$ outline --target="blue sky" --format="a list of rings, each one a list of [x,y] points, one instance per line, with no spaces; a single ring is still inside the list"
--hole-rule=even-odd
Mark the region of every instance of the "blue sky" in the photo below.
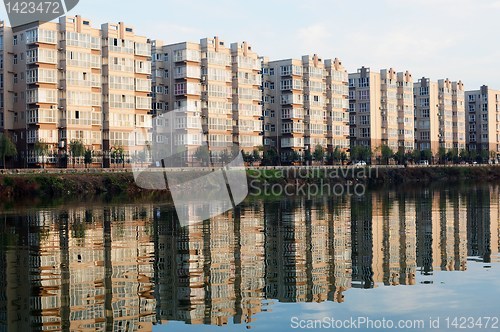
[[[498,40],[498,18],[500,14],[500,0],[417,0],[352,0],[348,1],[330,0],[254,0],[250,1],[232,0],[135,1],[127,0],[80,0],[79,4],[69,14],[74,15],[79,14],[91,20],[93,27],[99,27],[101,23],[122,21],[135,28],[136,33],[169,43],[185,41],[198,42],[200,38],[218,36],[227,43],[248,41],[259,55],[268,56],[272,59],[299,58],[303,55],[316,53],[324,59],[339,57],[350,73],[363,65],[376,71],[391,67],[398,71],[409,70],[415,79],[426,76],[434,80],[445,78],[464,81],[466,89],[474,89],[483,84],[495,89],[500,89],[500,70],[500,44]],[[1,7],[0,18],[6,19],[5,7]],[[155,10],[151,11],[148,2]]]

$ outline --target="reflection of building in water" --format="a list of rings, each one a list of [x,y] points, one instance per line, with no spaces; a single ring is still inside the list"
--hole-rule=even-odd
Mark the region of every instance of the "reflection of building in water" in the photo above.
[[[156,244],[156,272],[155,276],[158,320],[163,323],[169,320],[179,320],[191,324],[206,324],[227,325],[231,316],[235,323],[250,323],[255,319],[251,317],[260,312],[264,295],[264,235],[262,209],[260,202],[217,217],[202,222],[180,227],[172,213],[167,213],[167,223],[159,222]]]
[[[460,196],[450,191],[444,191],[440,193],[438,205],[440,216],[439,216],[440,242],[434,247],[440,252],[439,265],[441,270],[452,271],[462,271],[466,270],[466,262],[467,256],[466,248],[467,244],[466,233],[466,218],[465,209],[462,205],[462,200]]]
[[[329,247],[330,263],[329,271],[330,279],[330,291],[328,295],[328,300],[340,303],[344,302],[344,292],[351,287],[351,277],[352,273],[351,258],[351,223],[350,200],[345,200],[338,205],[333,207],[330,214],[332,221],[329,225],[330,243]]]
[[[137,207],[112,208],[103,217],[102,212],[83,209],[73,209],[69,211],[32,213],[21,220],[31,230],[22,236],[21,242],[28,241],[24,250],[27,254],[29,245],[30,255],[15,263],[17,270],[29,261],[29,269],[22,273],[15,272],[17,276],[29,276],[31,288],[22,286],[26,291],[22,301],[10,300],[8,308],[16,309],[16,303],[29,302],[29,308],[24,304],[23,310],[17,310],[16,315],[26,313],[28,318],[22,320],[29,327],[9,324],[9,330],[37,330],[108,331],[115,330],[138,331],[148,331],[152,330],[153,315],[155,303],[152,294],[153,286],[150,281],[153,271],[150,257],[154,249],[149,237],[144,220],[148,218],[148,210]],[[106,228],[112,230],[108,237],[103,232]],[[12,289],[13,284],[8,281],[7,289]],[[23,291],[15,290],[18,298]],[[17,299],[13,294],[7,299]]]
[[[486,263],[491,262],[491,255],[498,253],[498,232],[499,228],[498,201],[498,187],[488,188],[479,187],[474,189],[474,193],[468,196],[467,205],[467,256],[479,256]]]
[[[0,331],[54,330],[85,331],[151,331],[153,324],[179,320],[189,324],[227,325],[231,322],[251,324],[271,299],[287,302],[349,301],[344,296],[350,287],[371,288],[382,285],[414,285],[417,268],[424,273],[431,273],[435,270],[465,270],[468,256],[478,256],[487,263],[498,250],[498,186],[490,188],[477,187],[466,191],[442,190],[397,193],[389,191],[369,192],[363,197],[317,197],[311,200],[286,198],[269,201],[246,202],[233,211],[202,222],[181,226],[172,207],[147,205],[135,207],[73,208],[59,211],[29,212],[24,216],[6,216],[2,245],[12,243],[10,249],[0,252]]]
[[[384,217],[383,229],[384,233],[383,240],[384,261],[383,268],[384,274],[383,281],[385,285],[411,285],[415,284],[416,264],[416,226],[415,205],[412,201],[406,202],[408,198],[400,195],[393,197],[389,194],[382,202],[382,214]]]
[[[374,228],[378,223],[378,219],[374,226],[372,218],[372,194],[368,192],[362,197],[353,196],[351,203],[351,220],[352,252],[352,287],[370,288],[374,287],[374,250],[377,244],[377,231],[374,232]],[[381,255],[378,251],[375,255]]]

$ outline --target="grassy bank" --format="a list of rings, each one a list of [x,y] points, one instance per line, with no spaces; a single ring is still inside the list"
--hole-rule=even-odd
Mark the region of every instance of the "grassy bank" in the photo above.
[[[247,171],[249,184],[253,180],[255,185],[267,183],[271,184],[308,183],[335,183],[352,182],[381,185],[417,182],[446,181],[451,181],[481,179],[496,181],[500,180],[500,166],[477,166],[473,167],[430,167],[408,168],[361,168],[311,169],[302,169],[301,171],[286,169],[261,170],[257,171],[251,170]],[[7,175],[0,175],[0,198],[21,198],[42,196],[59,197],[71,196],[114,195],[121,195],[125,194],[131,196],[137,195],[168,196],[168,191],[156,191],[139,188],[135,183],[133,173],[122,173],[41,174]],[[182,176],[182,181],[186,181],[199,176],[196,172],[185,172]],[[208,183],[207,185],[217,185]]]

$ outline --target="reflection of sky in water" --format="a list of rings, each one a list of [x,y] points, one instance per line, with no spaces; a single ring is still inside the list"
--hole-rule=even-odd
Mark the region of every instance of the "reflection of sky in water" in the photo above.
[[[380,285],[373,289],[359,289],[353,288],[346,291],[345,302],[340,304],[331,301],[319,303],[281,303],[271,300],[274,304],[267,307],[273,312],[264,312],[254,317],[258,320],[247,324],[231,324],[221,329],[225,331],[242,330],[250,326],[257,330],[275,331],[298,330],[291,327],[291,317],[307,320],[323,319],[325,316],[344,320],[353,317],[367,317],[372,320],[383,319],[392,320],[396,323],[400,320],[424,320],[425,326],[424,330],[428,330],[430,316],[434,319],[440,317],[440,329],[431,329],[435,331],[451,330],[446,328],[446,317],[472,317],[476,319],[480,317],[500,317],[499,309],[500,303],[500,264],[495,262],[490,264],[472,261],[467,262],[467,271],[435,271],[433,276],[416,275],[417,284],[412,286],[388,286]],[[153,332],[177,330],[189,331],[208,330],[218,331],[221,327],[215,326],[204,326],[184,324],[183,322],[169,322],[164,325],[154,327]],[[500,327],[500,320],[497,329],[482,328],[481,331],[498,331]],[[500,255],[494,255],[491,260],[500,260]],[[358,328],[350,330],[358,331],[367,330]],[[433,282],[433,284],[422,284],[427,281]],[[483,266],[492,266],[487,269]]]

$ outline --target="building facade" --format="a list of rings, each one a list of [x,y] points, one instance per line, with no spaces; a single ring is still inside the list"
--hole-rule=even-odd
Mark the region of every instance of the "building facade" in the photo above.
[[[346,112],[348,108],[347,95],[347,74],[341,62],[337,59],[324,61],[316,55],[304,55],[302,60],[294,59],[271,61],[266,57],[262,57],[264,125],[264,146],[268,149],[275,148],[283,162],[289,161],[292,154],[301,154],[306,150],[314,150],[318,145],[331,151],[336,148],[344,149],[348,148],[347,139],[347,117]]]
[[[149,77],[150,73],[150,47],[146,42],[146,38],[134,35],[133,28],[122,24],[105,24],[99,29],[92,28],[90,21],[79,16],[71,17],[67,16],[59,18],[59,23],[50,22],[46,23],[37,22],[14,28],[1,24],[2,55],[5,69],[0,74],[1,87],[0,124],[4,133],[9,135],[16,145],[18,154],[13,157],[12,167],[34,167],[42,163],[55,167],[64,167],[70,163],[83,164],[83,157],[71,158],[70,145],[72,141],[81,141],[86,149],[92,151],[94,165],[110,165],[110,151],[113,146],[123,146],[126,156],[132,156],[129,151],[146,145],[147,137],[141,137],[135,132],[137,128],[151,127],[151,116],[147,114],[151,106]],[[48,153],[43,157],[35,147],[37,142],[47,146]]]
[[[466,126],[467,132],[466,136],[467,140],[467,146],[469,151],[474,150],[484,150],[500,152],[500,91],[491,89],[484,85],[478,90],[465,91],[465,105],[467,125]]]

